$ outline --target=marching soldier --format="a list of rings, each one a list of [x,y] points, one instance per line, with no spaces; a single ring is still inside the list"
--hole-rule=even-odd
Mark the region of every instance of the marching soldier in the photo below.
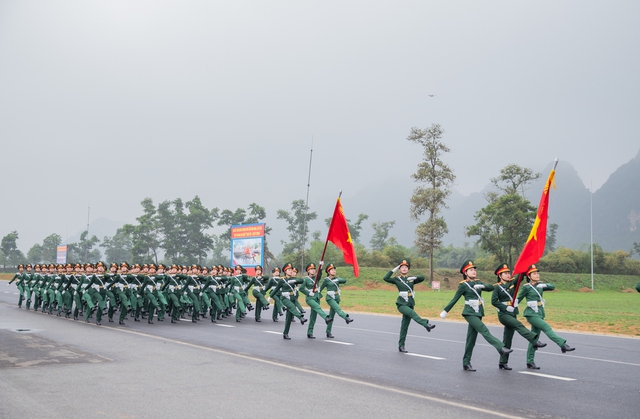
[[[18,268],[18,273],[16,273],[12,279],[8,282],[7,286],[8,286],[15,281],[19,292],[19,297],[18,308],[22,308],[22,302],[24,298],[24,277],[23,279],[24,271],[24,265],[19,263]]]
[[[336,268],[334,264],[330,263],[325,270],[325,274],[329,275],[325,277],[319,290],[320,294],[325,288],[327,291],[325,299],[330,308],[330,311],[328,316],[332,321],[328,322],[326,328],[326,338],[334,338],[331,332],[335,314],[337,314],[346,321],[347,324],[353,321],[348,314],[342,311],[339,304],[341,291],[339,285],[347,282],[347,280],[343,278],[336,278]]]
[[[498,318],[500,323],[504,325],[503,340],[505,347],[511,349],[513,336],[516,331],[524,338],[532,344],[535,349],[545,347],[547,343],[543,343],[538,340],[538,335],[528,329],[517,319],[518,309],[518,305],[517,301],[514,297],[515,286],[512,282],[511,272],[507,264],[502,263],[494,272],[498,279],[492,294],[492,305],[496,307],[498,311]],[[512,370],[508,364],[509,354],[500,355],[499,365],[499,369]]]
[[[277,285],[280,279],[280,268],[276,267],[272,269],[272,276],[267,283],[265,293],[270,289],[269,299],[274,301],[274,306],[272,314],[272,318],[273,322],[279,322],[278,317],[283,315],[282,310],[282,303],[279,294],[273,290]]]
[[[291,323],[294,316],[300,319],[302,325],[307,321],[295,306],[296,292],[296,284],[302,283],[302,279],[293,277],[293,267],[291,263],[286,263],[281,270],[285,273],[285,277],[279,279],[277,284],[272,291],[270,295],[279,295],[284,306],[286,307],[285,326],[283,333],[283,337],[286,341],[291,339],[288,335]]]
[[[538,269],[535,264],[529,267],[525,273],[528,283],[522,286],[517,299],[520,303],[525,298],[527,302],[527,307],[524,312],[524,316],[531,325],[531,331],[538,335],[543,331],[554,343],[558,344],[563,354],[576,349],[566,344],[566,339],[562,338],[555,334],[550,325],[544,321],[545,315],[545,299],[542,297],[545,290],[554,290],[555,286],[550,283],[541,283]],[[527,369],[541,369],[535,363],[535,349],[530,342],[527,353]]]
[[[256,297],[255,316],[255,322],[261,322],[261,312],[270,308],[269,302],[265,299],[266,286],[269,280],[269,276],[262,276],[262,268],[259,264],[255,268],[255,275],[248,284],[246,288],[247,290],[253,285],[252,294],[255,299]]]
[[[467,260],[461,267],[460,272],[463,277],[453,298],[445,307],[439,316],[444,319],[448,313],[462,296],[464,297],[465,303],[462,313],[463,316],[468,323],[465,350],[463,357],[463,370],[472,372],[476,371],[472,366],[470,362],[478,333],[482,335],[488,343],[492,345],[502,355],[511,353],[512,349],[506,348],[503,343],[492,335],[482,321],[484,314],[484,301],[481,296],[482,290],[493,291],[494,287],[492,285],[483,283],[476,278],[476,268],[472,260]]]
[[[408,328],[412,319],[423,327],[429,332],[436,326],[429,324],[429,320],[421,318],[414,310],[415,304],[415,296],[414,285],[424,281],[425,277],[420,275],[408,277],[407,275],[410,269],[410,261],[404,259],[400,264],[390,271],[383,277],[384,281],[395,285],[398,289],[399,295],[396,301],[396,306],[398,310],[402,315],[399,343],[398,344],[399,352],[406,353],[405,344]],[[392,277],[399,269],[400,275]]]
[[[324,319],[327,324],[334,320],[328,316],[321,307],[320,303],[322,296],[321,292],[318,289],[314,288],[315,284],[315,277],[317,272],[315,264],[311,263],[306,266],[305,270],[308,275],[303,280],[303,282],[300,287],[300,291],[305,295],[305,302],[310,307],[311,311],[309,318],[309,323],[307,331],[307,338],[311,339],[315,339],[313,333],[317,315]]]

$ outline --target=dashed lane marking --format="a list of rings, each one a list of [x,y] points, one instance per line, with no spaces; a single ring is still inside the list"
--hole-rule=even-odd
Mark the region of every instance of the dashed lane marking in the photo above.
[[[564,381],[576,381],[577,379],[565,377],[551,375],[539,373],[524,371],[519,371],[519,373],[524,374],[536,376]]]
[[[446,360],[446,358],[431,356],[419,354],[413,353],[405,353],[405,355],[419,357],[431,359],[438,360]]]

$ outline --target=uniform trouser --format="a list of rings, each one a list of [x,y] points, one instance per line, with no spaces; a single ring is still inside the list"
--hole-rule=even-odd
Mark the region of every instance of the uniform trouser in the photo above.
[[[300,304],[298,299],[296,299],[295,304],[297,309],[302,313],[304,312],[304,310]]]
[[[327,315],[321,307],[319,303],[319,298],[315,296],[311,297],[307,296],[305,299],[306,304],[310,307],[311,311],[309,315],[309,323],[307,331],[307,335],[313,335],[314,326],[318,315],[325,320],[327,319]]]
[[[342,311],[339,305],[339,300],[329,297],[326,300],[326,301],[330,307],[330,311],[328,317],[334,320],[335,314],[338,314],[341,318],[346,319],[350,316]],[[331,333],[333,322],[328,323],[326,329],[327,334]]]
[[[74,291],[72,288],[68,288],[70,289],[65,290],[62,295],[63,304],[65,309],[67,315],[72,312],[71,311],[73,303],[73,297]]]
[[[499,351],[504,346],[503,343],[492,335],[482,321],[482,318],[478,316],[462,315],[468,323],[468,325],[464,355],[463,358],[463,365],[469,365],[470,363],[473,351],[476,341],[479,332],[484,337],[486,341]]]
[[[35,287],[32,289],[33,299],[33,307],[36,311],[41,303],[41,293],[40,288]]]
[[[22,303],[25,298],[25,286],[24,286],[21,284],[16,284],[17,287],[19,292],[19,298],[18,307],[21,307]]]
[[[109,301],[108,318],[109,320],[113,320],[113,315],[115,311],[116,307],[116,298],[115,294],[111,291],[107,291],[106,293],[106,297]]]
[[[143,302],[142,298],[138,296],[138,291],[136,290],[130,290],[129,299],[133,313],[134,319],[138,319],[140,315],[141,307]]]
[[[303,317],[296,307],[295,302],[285,297],[281,298],[282,303],[287,309],[285,320],[285,328],[283,334],[288,335],[289,331],[292,320],[294,316],[301,319]]]
[[[280,297],[271,295],[270,298],[274,299],[274,306],[272,315],[272,319],[277,322],[279,316],[281,312],[282,314],[282,307],[283,305]]]
[[[57,292],[53,289],[51,288],[47,290],[48,300],[49,304],[48,305],[48,310],[49,314],[51,314],[53,309],[53,306],[54,302],[57,302]]]
[[[202,309],[202,313],[206,313],[211,311],[212,304],[211,299],[208,293],[207,293],[205,289],[200,297],[200,302]]]
[[[281,299],[282,303],[287,309],[285,317],[285,327],[283,333],[284,335],[288,335],[292,321],[294,316],[300,318],[304,317],[297,309],[295,305],[295,300],[293,303],[289,298],[282,297]]]
[[[195,293],[199,293],[199,289],[194,291],[187,291],[187,296],[191,299],[193,307],[192,315],[192,319],[193,319],[197,320],[201,311],[201,305],[200,307],[199,296]]]
[[[235,316],[237,320],[241,318],[241,314],[246,314],[246,307],[244,301],[243,295],[237,291],[233,290],[233,295],[237,303]]]
[[[150,291],[145,291],[144,294],[144,299],[146,303],[147,314],[148,316],[148,321],[152,321],[154,317],[155,310],[156,311],[159,307],[158,301],[155,295]]]
[[[224,305],[215,291],[211,289],[206,289],[205,293],[210,300],[210,315],[212,321],[217,319],[218,315],[222,313],[225,309]]]
[[[83,293],[77,289],[73,291],[73,300],[75,304],[75,309],[74,307],[73,315],[74,319],[77,319],[79,315],[80,310],[82,309],[83,301],[82,296],[83,298]]]
[[[256,298],[255,319],[258,320],[261,318],[261,313],[263,309],[263,307],[269,307],[269,303],[268,302],[262,293],[254,289],[252,292],[253,296]]]
[[[498,316],[500,323],[504,325],[503,340],[504,347],[511,349],[513,336],[516,331],[531,344],[537,342],[539,335],[531,331],[525,326],[514,316],[500,312]],[[509,354],[500,355],[499,363],[508,363],[509,358]]]
[[[159,320],[165,319],[164,318],[168,303],[166,299],[164,294],[160,291],[156,290],[153,295],[156,297],[159,306],[157,315]]]
[[[40,293],[42,300],[42,312],[44,312],[48,307],[50,302],[49,297],[48,289],[46,288],[41,288]]]
[[[531,331],[539,336],[540,332],[544,332],[551,340],[559,346],[562,346],[566,344],[566,339],[562,338],[555,334],[550,325],[545,322],[542,318],[535,316],[526,317],[528,321],[532,326]],[[530,342],[527,352],[527,363],[533,363],[535,356],[535,350]]]
[[[405,344],[406,338],[408,332],[408,328],[412,319],[419,324],[424,327],[425,327],[429,324],[429,320],[421,318],[414,310],[412,305],[404,305],[396,304],[398,310],[402,315],[399,341],[398,345],[402,348]]]
[[[168,300],[169,304],[171,307],[171,316],[172,320],[176,320],[179,318],[181,309],[182,309],[178,296],[173,292],[169,292],[167,295]]]
[[[101,293],[97,291],[92,292],[88,291],[83,294],[83,299],[87,304],[89,309],[87,311],[85,315],[85,320],[89,321],[88,320],[94,307],[97,307],[96,314],[96,323],[101,323],[102,313],[106,305],[105,300],[106,295],[102,295]]]
[[[117,290],[116,293],[118,297],[120,304],[120,309],[119,322],[123,322],[126,316],[128,311],[131,307],[131,304],[128,297],[126,292],[123,290]]]

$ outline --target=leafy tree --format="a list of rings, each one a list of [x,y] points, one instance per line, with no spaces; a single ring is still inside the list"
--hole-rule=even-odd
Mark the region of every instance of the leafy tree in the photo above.
[[[387,221],[389,222],[371,223],[374,230],[374,233],[370,241],[370,247],[374,250],[382,251],[387,244],[387,238],[388,240],[390,230],[394,227],[396,221]]]
[[[487,194],[488,205],[477,212],[474,217],[476,221],[475,225],[466,227],[466,236],[478,236],[477,242],[482,250],[486,251],[495,256],[499,262],[505,261],[511,266],[528,237],[538,209],[531,205],[527,200],[516,194],[499,196],[495,193],[491,192]]]
[[[108,262],[113,262],[132,261],[132,251],[133,245],[131,235],[126,232],[124,227],[118,229],[113,237],[105,236],[100,246],[106,249],[105,252],[105,257]]]
[[[558,224],[554,223],[550,223],[548,227],[546,238],[545,247],[545,254],[549,252],[554,252],[556,249],[556,235],[558,227]]]
[[[308,242],[308,233],[305,222],[314,221],[317,217],[316,212],[309,212],[303,199],[292,201],[292,211],[278,210],[277,215],[277,219],[284,219],[287,223],[287,229],[289,232],[289,242],[281,241],[284,246],[282,253],[283,257],[289,257],[295,260],[303,260],[303,244]],[[306,259],[309,255],[304,255]]]
[[[147,197],[140,202],[143,208],[143,215],[136,218],[138,225],[127,224],[122,227],[123,233],[130,236],[132,241],[132,250],[131,248],[132,257],[131,261],[134,263],[145,263],[153,260],[156,264],[158,261],[158,253],[161,244],[160,231],[157,214],[157,210],[152,199]]]
[[[27,253],[27,260],[31,263],[41,263],[42,261],[42,247],[41,245],[36,243],[31,247]]]
[[[94,235],[89,238],[87,229],[81,233],[80,242],[69,244],[68,247],[68,262],[79,262],[83,263],[88,262],[94,263],[99,261],[101,256],[99,249],[93,249],[99,243],[99,239]]]
[[[440,216],[442,210],[446,208],[446,199],[450,196],[455,177],[451,168],[443,162],[442,156],[451,151],[441,140],[444,132],[439,124],[433,124],[427,129],[412,128],[407,140],[420,144],[424,148],[423,155],[423,161],[419,163],[417,172],[412,175],[414,181],[424,186],[417,186],[411,198],[410,215],[413,220],[418,221],[426,213],[428,217],[426,221],[418,225],[416,232],[415,244],[421,252],[430,254],[430,280],[433,281],[433,252],[441,246],[443,236],[449,231],[444,218]]]
[[[19,237],[17,231],[13,231],[3,237],[0,245],[0,249],[5,257],[3,266],[6,270],[6,263],[14,264],[14,261],[18,259],[21,253],[17,248],[17,241]],[[20,263],[19,261],[16,265]]]
[[[213,238],[205,231],[213,227],[214,217],[215,213],[203,206],[199,197],[195,196],[192,200],[186,202],[186,207],[188,212],[184,218],[184,222],[186,241],[183,253],[187,263],[196,263],[201,264],[206,259],[208,251],[213,249]]]
[[[41,262],[48,263],[55,263],[57,259],[57,248],[62,242],[62,237],[58,234],[54,233],[44,238],[42,245],[42,258]]]
[[[633,246],[633,248],[630,252],[631,255],[635,254],[640,255],[640,243],[636,242],[634,242],[632,246]]]
[[[490,179],[492,184],[500,191],[507,195],[520,193],[524,199],[524,192],[528,189],[527,186],[533,181],[539,178],[542,174],[535,172],[529,168],[523,168],[515,164],[511,164],[502,169],[499,176]]]

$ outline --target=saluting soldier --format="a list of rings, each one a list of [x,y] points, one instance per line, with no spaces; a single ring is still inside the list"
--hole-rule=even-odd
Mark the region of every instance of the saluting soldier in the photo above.
[[[311,311],[309,318],[309,323],[307,331],[307,338],[311,339],[315,339],[313,333],[317,315],[324,319],[326,324],[332,322],[334,318],[331,318],[325,313],[320,304],[322,296],[321,292],[315,287],[315,278],[317,271],[316,265],[313,263],[309,263],[305,268],[307,275],[304,279],[299,289],[305,296],[305,302],[310,307]]]
[[[546,343],[538,341],[539,335],[531,331],[517,319],[518,309],[518,303],[514,296],[515,286],[512,282],[511,272],[507,264],[503,263],[493,272],[497,277],[498,281],[494,287],[492,295],[492,305],[496,307],[498,311],[498,318],[501,324],[504,325],[503,340],[505,347],[511,349],[514,332],[518,332],[520,335],[531,343],[535,349],[545,347]],[[499,364],[499,369],[512,370],[508,364],[509,354],[500,355]]]
[[[336,277],[336,266],[330,262],[325,270],[326,275],[319,290],[321,294],[323,290],[327,289],[325,300],[330,307],[330,311],[328,316],[332,321],[328,322],[326,328],[326,338],[334,338],[331,332],[332,330],[333,320],[336,314],[345,320],[347,324],[353,321],[348,314],[343,311],[340,306],[340,293],[341,295],[340,284],[346,283],[347,279]]]
[[[407,276],[410,269],[410,261],[405,259],[398,265],[387,273],[383,278],[386,282],[396,285],[399,295],[396,301],[396,306],[402,317],[398,347],[400,352],[404,353],[408,352],[405,348],[405,343],[409,325],[412,319],[430,332],[436,326],[430,324],[428,319],[421,318],[414,310],[415,304],[415,296],[414,285],[424,281],[425,277],[420,275],[416,276]],[[394,276],[399,269],[400,275]]]
[[[545,290],[553,291],[555,287],[552,283],[541,283],[538,269],[535,264],[529,267],[525,273],[528,283],[522,286],[517,299],[520,303],[525,298],[527,302],[527,306],[524,312],[524,316],[531,325],[531,331],[538,335],[543,331],[554,343],[558,344],[563,354],[576,349],[566,344],[566,339],[556,335],[549,324],[545,322],[545,302],[543,295]],[[541,369],[535,363],[535,349],[532,344],[529,344],[527,355],[527,369]]]
[[[506,348],[503,343],[492,335],[482,321],[484,314],[484,301],[481,296],[482,290],[493,291],[494,287],[492,285],[481,282],[477,278],[476,268],[472,260],[467,260],[461,267],[460,272],[463,277],[453,298],[445,307],[439,316],[444,319],[448,313],[461,297],[464,297],[465,303],[462,313],[463,316],[468,323],[465,350],[463,357],[463,370],[472,372],[476,371],[471,364],[471,359],[478,333],[482,335],[488,343],[492,345],[502,355],[511,353],[512,349]]]

